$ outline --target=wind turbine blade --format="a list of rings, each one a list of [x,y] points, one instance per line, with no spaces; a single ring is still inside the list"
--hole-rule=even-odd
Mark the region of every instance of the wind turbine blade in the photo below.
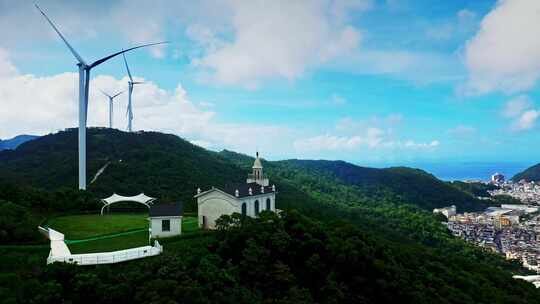
[[[131,74],[130,71],[125,55],[125,53],[122,53],[125,64],[127,71],[129,77],[131,82],[133,82],[133,79]]]
[[[41,9],[36,3],[35,6],[41,13],[56,32],[64,42],[69,49],[79,62],[80,63],[86,66],[87,65],[85,61],[82,58],[69,43],[65,38],[60,32],[54,24]]]
[[[103,91],[104,90],[100,90],[102,93],[103,94],[108,97],[111,98],[111,96]]]
[[[132,80],[132,84],[144,84],[144,82],[133,82]]]
[[[113,54],[98,60],[91,64],[90,67],[92,68],[116,56],[127,52],[132,50],[144,47],[152,46],[156,45],[170,43],[168,42],[161,42],[157,43],[154,43],[136,46]]]
[[[112,96],[111,98],[114,98],[122,94],[124,91],[122,91],[118,93],[117,94]]]

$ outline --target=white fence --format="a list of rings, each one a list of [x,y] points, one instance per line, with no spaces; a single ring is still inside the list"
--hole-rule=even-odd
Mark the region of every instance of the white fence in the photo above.
[[[40,232],[47,236],[51,241],[51,249],[47,260],[47,264],[58,262],[71,263],[79,265],[86,265],[109,264],[122,262],[142,258],[158,255],[162,253],[163,248],[156,239],[153,246],[146,246],[127,249],[118,251],[81,254],[72,254],[64,242],[64,235],[61,233],[52,229],[48,228],[39,227]]]
[[[47,264],[58,262],[73,263],[79,265],[86,265],[109,264],[122,262],[137,259],[158,255],[162,253],[163,248],[156,240],[154,246],[146,246],[117,251],[96,253],[80,254],[73,254],[65,256],[54,256],[50,255],[47,260]]]

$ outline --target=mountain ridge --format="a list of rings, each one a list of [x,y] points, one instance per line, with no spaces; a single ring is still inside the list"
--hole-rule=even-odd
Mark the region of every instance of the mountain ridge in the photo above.
[[[5,150],[13,150],[17,148],[20,145],[28,141],[34,140],[35,139],[39,137],[40,136],[21,134],[23,135],[18,135],[12,138],[4,140],[0,139],[0,151]]]
[[[141,295],[154,294],[157,287],[164,291],[154,300],[183,295],[186,301],[194,299],[193,287],[209,296],[229,291],[243,291],[229,296],[229,303],[263,303],[265,297],[288,300],[275,303],[308,303],[323,299],[325,295],[346,297],[336,302],[386,303],[384,295],[403,294],[402,302],[421,303],[533,303],[539,301],[538,292],[532,284],[512,279],[512,274],[520,273],[519,265],[453,237],[430,209],[435,198],[424,192],[425,181],[437,184],[443,192],[460,193],[422,170],[397,168],[382,169],[364,168],[343,162],[286,160],[263,161],[264,170],[278,190],[277,208],[285,210],[281,217],[263,212],[258,219],[241,219],[237,215],[221,217],[222,223],[231,222],[229,226],[195,239],[163,240],[166,250],[161,257],[100,268],[89,268],[56,264],[45,266],[46,250],[31,252],[22,246],[0,250],[6,262],[0,266],[0,281],[10,284],[10,291],[26,303],[35,289],[43,300],[51,286],[59,286],[53,293],[79,303],[86,295],[77,292],[81,286],[90,286],[95,303],[116,294],[118,303],[134,297],[129,287],[144,279]],[[110,161],[104,173],[85,191],[76,191],[77,130],[66,131],[23,144],[17,150],[0,152],[0,203],[6,212],[0,214],[0,222],[10,224],[0,227],[0,241],[12,243],[36,240],[35,217],[40,210],[50,214],[99,210],[99,198],[113,191],[123,194],[135,194],[135,190],[158,196],[163,201],[185,199],[193,212],[196,187],[221,186],[229,182],[243,182],[253,163],[253,157],[229,151],[213,152],[197,147],[174,135],[151,132],[128,133],[115,130],[90,128],[88,132],[89,177]],[[399,193],[401,187],[382,185],[381,182],[401,182],[404,176],[414,192]],[[289,291],[299,300],[313,296],[314,301],[296,301],[280,292]],[[27,285],[30,268],[39,275]],[[244,297],[252,293],[259,296],[256,301]],[[266,287],[277,286],[276,293],[265,294],[270,290]],[[32,189],[27,184],[37,185],[46,190]],[[6,178],[15,186],[2,186]],[[220,302],[220,296],[214,298],[205,302]],[[123,283],[127,287],[110,292]],[[181,289],[171,293],[171,285]],[[121,276],[111,276],[112,272],[125,274]]]
[[[346,184],[381,191],[388,190],[401,197],[404,202],[413,204],[429,211],[435,208],[445,207],[440,203],[446,201],[445,206],[454,204],[462,211],[475,211],[484,209],[487,205],[470,194],[438,179],[433,175],[423,170],[414,168],[404,167],[374,168],[360,166],[340,160],[306,160],[290,159],[287,160],[268,162],[267,172],[275,173],[275,166],[282,164],[287,167],[304,169],[316,174],[326,173]],[[247,169],[251,157],[231,151],[225,150],[219,153]]]
[[[540,163],[539,163],[528,168],[523,171],[518,173],[511,178],[512,181],[517,182],[523,179],[530,182],[531,181],[540,181]]]
[[[222,187],[231,183],[243,182],[250,171],[253,157],[226,150],[219,152],[208,151],[174,135],[155,132],[143,132],[131,133],[105,128],[88,128],[87,174],[89,181],[107,163],[107,170],[87,188],[96,195],[106,197],[115,192],[125,195],[134,195],[142,192],[165,199],[179,199],[187,202],[191,209],[195,207],[192,198],[197,188]],[[355,187],[365,198],[374,197],[383,192],[391,192],[404,203],[416,205],[428,211],[454,203],[461,210],[468,211],[482,209],[484,205],[469,194],[452,187],[426,172],[419,169],[396,167],[382,169],[362,167],[343,161],[311,160],[282,160],[278,161],[264,161],[265,171],[273,181],[286,187],[303,187],[313,183],[312,176],[319,176],[328,184],[336,183]],[[42,189],[77,188],[77,133],[75,128],[24,143],[16,150],[0,151],[0,178],[23,183]],[[292,180],[303,175],[305,180],[298,179],[295,185],[289,185],[287,181]]]

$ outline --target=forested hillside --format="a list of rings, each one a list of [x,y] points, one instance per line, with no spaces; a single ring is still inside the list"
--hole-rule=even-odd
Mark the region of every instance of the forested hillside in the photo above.
[[[422,170],[403,167],[381,169],[361,167],[342,161],[308,160],[286,160],[275,162],[269,162],[268,169],[271,175],[295,180],[300,184],[306,184],[306,181],[301,180],[301,175],[316,176],[320,179],[324,178],[347,185],[353,186],[359,191],[370,197],[382,192],[394,194],[396,200],[417,206],[430,211],[435,208],[447,206],[454,204],[461,211],[481,210],[486,207],[485,203],[477,199],[469,193],[439,180],[432,175]],[[221,155],[248,169],[251,158],[229,151],[222,151]]]
[[[512,279],[511,274],[522,271],[518,264],[506,261],[501,257],[477,248],[451,236],[438,218],[431,213],[431,208],[461,202],[461,208],[477,208],[477,202],[470,195],[419,170],[404,168],[378,169],[362,168],[344,162],[304,161],[293,160],[263,163],[266,172],[277,187],[277,207],[286,211],[281,219],[268,212],[256,220],[236,216],[222,218],[219,231],[196,238],[163,240],[166,253],[160,257],[116,265],[81,267],[66,265],[45,266],[46,245],[20,246],[45,242],[34,229],[40,220],[53,213],[97,210],[99,203],[97,199],[114,191],[124,194],[135,194],[139,189],[164,200],[180,198],[193,208],[193,195],[196,188],[244,180],[253,162],[251,157],[228,151],[218,153],[207,151],[175,136],[150,132],[126,133],[115,130],[89,129],[89,172],[95,172],[109,162],[105,171],[87,191],[75,191],[76,161],[76,132],[70,131],[44,137],[22,145],[17,150],[0,152],[0,203],[6,211],[0,217],[0,239],[4,245],[0,247],[4,260],[0,265],[0,297],[19,303],[83,302],[122,303],[175,302],[190,303],[387,303],[399,298],[400,303],[540,303],[540,294],[532,284]]]
[[[539,293],[530,282],[512,280],[504,269],[455,254],[448,254],[416,244],[395,243],[365,232],[345,222],[326,224],[310,219],[295,212],[287,212],[280,217],[266,211],[257,219],[243,218],[239,215],[222,218],[218,231],[200,238],[165,243],[165,253],[155,258],[116,265],[105,265],[90,267],[57,264],[46,267],[35,266],[31,271],[18,268],[16,263],[1,267],[15,269],[17,275],[0,275],[0,296],[5,300],[23,303],[263,303],[488,303],[540,303]]]
[[[532,166],[521,172],[512,177],[512,181],[517,182],[521,180],[532,181],[540,181],[540,164],[535,164],[537,165]]]
[[[106,197],[115,192],[124,195],[134,195],[141,192],[166,200],[182,200],[188,203],[193,202],[192,198],[198,187],[220,186],[230,182],[239,182],[245,179],[247,172],[242,172],[239,168],[220,158],[216,154],[194,145],[174,135],[152,132],[129,133],[111,129],[102,129],[90,128],[88,132],[88,157],[87,170],[88,189],[98,197]],[[77,133],[75,128],[67,131],[45,136],[22,145],[14,151],[0,151],[0,180],[27,185],[46,190],[64,188],[73,189],[77,188]],[[104,171],[94,182],[90,183],[98,171],[105,166]]]
[[[141,192],[166,200],[181,200],[187,203],[189,211],[194,209],[193,196],[198,187],[224,186],[229,183],[242,182],[251,169],[252,158],[226,151],[215,153],[194,145],[174,135],[151,132],[128,133],[112,129],[88,129],[88,182],[92,181],[97,172],[105,166],[104,172],[87,188],[98,197],[106,197],[114,192],[125,195],[133,195]],[[406,168],[375,169],[361,167],[341,161],[317,161],[290,160],[274,162],[264,162],[275,184],[294,187],[310,187],[302,178],[316,176],[320,179],[326,179],[330,186],[334,183],[353,186],[367,198],[376,197],[381,192],[390,193],[402,202],[418,206],[430,211],[434,208],[455,204],[460,211],[476,210],[485,207],[482,202],[465,192],[450,186],[421,170]],[[0,151],[0,179],[44,189],[77,188],[77,133],[75,128],[67,131],[45,136],[22,145],[14,151]]]

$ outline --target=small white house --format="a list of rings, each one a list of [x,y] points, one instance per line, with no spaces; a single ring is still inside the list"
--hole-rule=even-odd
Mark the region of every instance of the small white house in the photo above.
[[[214,229],[216,220],[223,215],[230,215],[234,213],[239,213],[246,216],[255,217],[261,212],[265,210],[276,212],[275,204],[276,190],[275,185],[269,186],[269,180],[264,176],[262,163],[257,152],[257,156],[252,167],[253,173],[248,175],[246,182],[241,184],[228,186],[223,189],[213,188],[204,192],[198,189],[196,195],[198,210],[198,223],[200,228],[207,229]]]
[[[182,216],[183,206],[179,201],[178,203],[168,204],[159,204],[150,206],[149,212],[150,230],[150,238],[159,238],[175,236],[181,234],[182,220]]]

